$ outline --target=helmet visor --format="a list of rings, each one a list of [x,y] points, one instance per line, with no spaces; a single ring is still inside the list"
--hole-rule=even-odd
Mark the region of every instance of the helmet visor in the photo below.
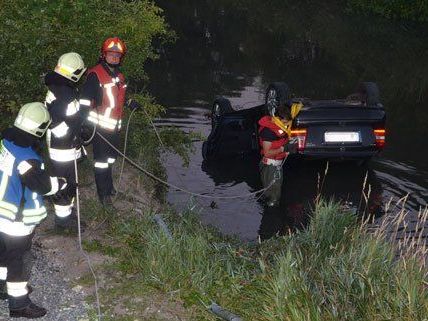
[[[82,75],[86,72],[87,68],[81,68],[76,70],[72,73],[71,78],[74,82],[75,82],[79,81]]]

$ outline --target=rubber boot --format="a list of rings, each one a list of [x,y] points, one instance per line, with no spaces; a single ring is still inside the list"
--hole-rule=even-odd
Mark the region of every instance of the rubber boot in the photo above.
[[[107,196],[99,196],[100,203],[101,203],[105,210],[110,211],[116,210],[115,209],[112,199],[110,195],[105,195]]]
[[[9,309],[9,313],[10,317],[14,318],[18,318],[20,317],[32,319],[37,318],[43,317],[48,312],[45,308],[35,305],[31,300],[28,294],[18,297],[14,297],[10,296],[8,297]]]
[[[24,308],[20,309],[10,309],[9,312],[10,310],[9,316],[13,318],[20,318],[20,317],[24,318],[33,319],[42,317],[46,315],[47,311],[44,307],[40,307],[31,302],[29,305]]]

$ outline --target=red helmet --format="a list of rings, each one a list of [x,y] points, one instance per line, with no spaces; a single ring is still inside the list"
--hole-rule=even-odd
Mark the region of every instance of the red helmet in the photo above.
[[[107,52],[116,52],[122,54],[120,61],[122,62],[123,59],[127,51],[127,48],[125,44],[120,38],[116,37],[112,37],[105,40],[101,48],[101,55],[104,60]]]

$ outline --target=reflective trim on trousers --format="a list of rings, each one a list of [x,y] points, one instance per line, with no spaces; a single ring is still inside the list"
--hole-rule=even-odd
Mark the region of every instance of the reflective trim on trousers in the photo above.
[[[31,234],[34,231],[35,225],[26,225],[22,222],[16,222],[0,217],[0,232],[10,236],[14,236],[18,237],[27,236]]]
[[[54,204],[55,214],[58,217],[64,218],[70,216],[72,212],[72,204],[68,205],[58,205]]]
[[[74,161],[75,159],[79,159],[81,156],[81,149],[74,148],[68,149],[59,149],[49,148],[49,155],[51,159],[56,161],[59,162],[63,162]]]
[[[0,267],[0,280],[1,280],[5,281],[7,277],[7,268],[5,267]]]
[[[28,294],[27,283],[28,282],[7,282],[7,294],[13,297],[19,297]]]
[[[108,158],[107,161],[108,164],[113,164],[114,163],[116,159],[114,158]]]
[[[107,162],[95,162],[94,165],[95,168],[103,169],[107,169],[109,167],[109,163]]]

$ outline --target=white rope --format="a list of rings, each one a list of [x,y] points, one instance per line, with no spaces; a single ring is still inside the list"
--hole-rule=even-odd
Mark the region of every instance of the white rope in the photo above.
[[[79,181],[78,176],[77,161],[76,156],[74,160],[74,165],[76,181],[76,206],[77,210],[78,228],[78,234],[79,248],[81,252],[87,261],[90,270],[94,279],[95,291],[96,300],[97,306],[97,310],[98,314],[97,316],[99,321],[101,321],[101,312],[99,296],[98,291],[98,284],[97,280],[96,275],[92,266],[89,255],[83,250],[82,243],[81,229],[80,210],[80,205],[79,192],[78,183]]]
[[[97,135],[109,145],[114,150],[131,164],[151,178],[165,185],[193,196],[202,198],[215,199],[234,199],[245,198],[253,196],[259,193],[264,192],[270,188],[274,184],[276,180],[274,180],[266,187],[257,191],[245,194],[232,196],[216,196],[208,195],[192,192],[165,181],[151,173],[142,167],[119,150],[102,135],[97,131]]]
[[[164,149],[165,147],[165,146],[158,132],[157,128],[153,122],[150,116],[147,112],[145,108],[141,108],[147,117],[155,133],[160,144]],[[174,172],[176,176],[180,182],[182,186],[186,187],[182,179],[177,170],[174,166],[170,166],[169,168],[171,168]]]
[[[128,120],[125,133],[125,137],[123,154],[126,155],[127,144],[128,140],[128,134],[129,130],[130,122],[134,113],[137,110],[135,109],[133,110],[132,110]],[[119,176],[117,184],[116,183],[117,188],[120,188],[120,184],[122,179],[124,169],[125,159],[126,158],[122,158],[121,167]],[[116,198],[119,194],[118,192],[115,197]]]

